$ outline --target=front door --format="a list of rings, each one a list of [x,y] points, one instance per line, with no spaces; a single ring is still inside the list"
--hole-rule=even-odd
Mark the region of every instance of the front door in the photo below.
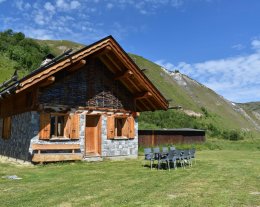
[[[88,156],[95,156],[100,155],[101,151],[101,119],[99,115],[87,115],[86,118],[85,140],[85,155]]]

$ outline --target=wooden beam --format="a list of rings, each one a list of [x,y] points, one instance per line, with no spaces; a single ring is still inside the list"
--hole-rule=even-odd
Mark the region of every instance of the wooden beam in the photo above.
[[[112,66],[112,65],[108,63],[110,62],[108,62],[106,57],[104,56],[99,56],[98,58],[106,65],[104,66],[108,66],[107,67],[111,72],[116,73],[117,72],[117,68]]]
[[[98,57],[103,56],[111,52],[112,50],[111,46],[107,45],[109,46],[107,46],[103,49],[101,51],[97,51],[97,52],[93,54],[93,57]]]
[[[34,154],[32,160],[34,162],[49,162],[60,161],[77,160],[81,160],[82,158],[82,154],[80,153],[48,153],[44,153],[40,154]]]
[[[114,57],[115,57],[113,54],[113,58],[111,53],[109,54],[110,53],[106,54],[106,56],[109,60],[110,62],[114,64],[117,68],[118,70],[122,71],[122,67],[123,69],[124,67],[120,60],[117,59],[116,61]],[[119,64],[120,63],[122,64]]]
[[[32,149],[35,150],[65,150],[80,149],[80,145],[78,144],[32,144]]]
[[[129,70],[127,70],[123,73],[121,73],[115,76],[114,79],[115,80],[119,80],[130,76],[133,75],[133,72]]]
[[[148,98],[152,96],[152,93],[148,91],[146,92],[144,92],[134,95],[134,99],[137,100]]]
[[[77,70],[81,68],[86,64],[86,60],[82,59],[83,60],[78,61],[76,64],[71,67],[68,68],[69,71],[72,72]]]
[[[49,77],[43,81],[40,85],[40,87],[44,87],[49,85],[55,82],[55,76],[51,76]]]
[[[135,100],[136,102],[137,109],[138,108],[142,109],[138,111],[150,111],[150,110],[147,105],[142,102],[142,99],[138,100],[138,102],[137,104],[137,100]]]

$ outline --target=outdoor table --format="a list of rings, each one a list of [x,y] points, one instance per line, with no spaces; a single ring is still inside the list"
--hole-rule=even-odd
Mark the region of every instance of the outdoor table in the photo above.
[[[160,152],[158,153],[154,153],[154,159],[158,161],[158,170],[160,167],[160,163],[159,165],[160,161],[159,163],[160,159],[164,158],[168,156],[168,152]]]

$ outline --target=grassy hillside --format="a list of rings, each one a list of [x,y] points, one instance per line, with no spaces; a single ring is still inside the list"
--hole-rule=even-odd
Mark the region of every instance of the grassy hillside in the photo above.
[[[44,45],[48,45],[51,51],[51,53],[55,55],[56,56],[61,54],[67,50],[70,49],[74,49],[72,50],[76,51],[84,47],[85,45],[78,43],[73,42],[65,40],[34,40],[37,41],[39,44]]]
[[[155,113],[150,112],[142,114],[140,118],[140,128],[161,128],[165,127],[169,128],[182,127],[202,128],[210,130],[213,134],[217,131],[222,133],[226,130],[231,130],[254,131],[258,128],[260,131],[260,119],[257,118],[253,109],[258,109],[256,103],[253,107],[251,104],[241,107],[226,100],[208,88],[186,76],[180,73],[170,73],[156,64],[140,56],[132,54],[129,54],[139,67],[144,70],[145,75],[150,79],[166,98],[170,100],[170,106],[180,106],[183,108],[177,112],[172,110],[166,112],[162,111]],[[63,40],[37,40],[35,41],[43,47],[48,46],[49,51],[56,55],[63,53],[67,49],[71,48],[75,51],[82,48],[85,45]],[[0,57],[0,82],[1,82],[11,77],[14,70],[17,66],[17,61],[11,60],[8,56],[2,55]],[[19,71],[20,77],[22,77],[30,71],[23,69]],[[146,118],[150,116],[150,121]],[[157,123],[153,121],[157,119]],[[174,118],[179,116],[179,119]]]
[[[254,124],[249,121],[241,112],[239,107],[226,100],[220,96],[210,89],[184,75],[180,73],[170,73],[166,71],[158,65],[142,57],[132,54],[130,55],[140,68],[145,69],[144,73],[158,88],[167,99],[171,99],[170,104],[172,106],[182,106],[184,111],[191,110],[204,116],[203,123],[213,124],[219,128],[228,129],[239,129],[254,130],[255,128]]]

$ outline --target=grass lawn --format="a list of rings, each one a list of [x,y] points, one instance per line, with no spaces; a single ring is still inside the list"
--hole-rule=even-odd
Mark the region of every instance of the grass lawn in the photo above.
[[[0,202],[0,206],[89,206],[180,206],[260,206],[260,154],[259,150],[250,151],[248,150],[205,150],[197,152],[197,164],[190,168],[169,171],[165,170],[151,170],[147,167],[142,167],[142,157],[138,160],[116,161],[108,161],[93,163],[77,162],[79,163],[64,163],[33,166],[20,166],[12,164],[0,163]],[[23,178],[22,180],[8,180],[1,177],[7,175],[16,175]]]

